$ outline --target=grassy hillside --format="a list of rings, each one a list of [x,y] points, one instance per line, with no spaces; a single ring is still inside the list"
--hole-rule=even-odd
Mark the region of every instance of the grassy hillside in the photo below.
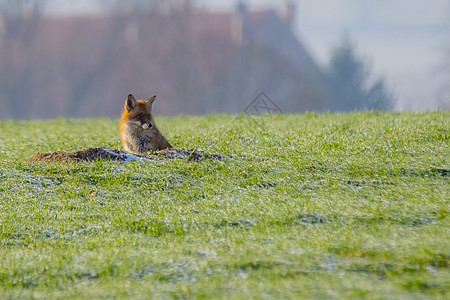
[[[405,113],[370,112],[346,114],[308,114],[265,117],[262,124],[253,119],[223,115],[218,116],[158,118],[157,123],[170,142],[178,148],[195,148],[231,156],[229,161],[208,160],[203,162],[174,160],[125,163],[107,162],[71,164],[28,162],[22,160],[39,152],[72,151],[87,147],[103,146],[116,149],[118,143],[117,120],[100,119],[0,122],[0,295],[4,298],[52,297],[83,298],[93,297],[176,298],[277,298],[438,298],[450,298],[449,189],[450,155],[449,112]]]

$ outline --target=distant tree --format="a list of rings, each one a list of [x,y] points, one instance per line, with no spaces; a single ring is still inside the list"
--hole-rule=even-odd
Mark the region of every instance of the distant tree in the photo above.
[[[447,43],[443,51],[443,54],[440,63],[441,67],[439,71],[441,76],[443,77],[442,82],[438,89],[438,101],[439,109],[444,110],[450,110],[450,40],[447,40]],[[447,5],[447,15],[450,16],[450,5]]]
[[[388,90],[382,78],[371,81],[371,72],[366,62],[355,53],[354,47],[349,38],[344,38],[340,44],[333,50],[329,65],[327,72],[327,79],[329,91],[328,108],[332,111],[347,111],[371,109],[389,110],[392,109],[393,101],[391,94]]]
[[[97,0],[97,3],[106,11],[115,15],[148,15],[149,12],[154,12],[163,10],[168,11],[177,10],[180,8],[185,8],[193,4],[191,0],[126,0],[128,1],[120,0]]]
[[[4,38],[16,38],[18,34],[23,34],[24,32],[28,34],[27,38],[31,39],[33,34],[33,30],[41,17],[46,5],[46,0],[0,0],[0,18],[2,18],[4,23]]]
[[[0,0],[0,53],[2,53],[2,60],[0,60],[0,103],[3,107],[3,112],[0,112],[0,117],[15,118],[25,118],[27,113],[20,105],[19,99],[31,99],[30,81],[32,77],[31,70],[34,70],[37,62],[31,55],[35,41],[35,34],[37,26],[41,19],[46,4],[46,0]]]
[[[444,50],[443,55],[441,59],[439,64],[437,77],[436,79],[439,83],[437,91],[437,97],[438,105],[439,109],[444,110],[450,110],[450,44]]]
[[[127,1],[119,0],[97,0],[97,1],[105,11],[109,12],[116,15],[127,15],[132,14],[147,13],[154,8],[160,4],[161,0],[131,0]]]
[[[0,10],[3,14],[16,16],[36,15],[42,12],[45,6],[46,0],[0,0]]]

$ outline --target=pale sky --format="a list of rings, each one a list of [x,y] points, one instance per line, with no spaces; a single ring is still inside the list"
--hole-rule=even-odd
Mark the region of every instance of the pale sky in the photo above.
[[[450,1],[446,0],[294,0],[297,5],[297,17],[294,30],[296,34],[308,48],[319,64],[325,65],[330,57],[331,50],[346,33],[357,46],[357,52],[371,63],[377,76],[386,78],[388,86],[392,89],[398,101],[397,108],[418,110],[439,108],[436,95],[443,81],[450,79],[439,75],[439,65],[443,58],[444,46],[450,46]],[[75,13],[89,12],[93,2],[89,0],[81,0],[69,2],[65,0],[47,0],[54,4],[53,11]],[[203,6],[213,10],[232,9],[236,6],[237,0],[194,0],[197,6]],[[282,9],[285,0],[247,0],[246,3],[253,9],[273,8]]]

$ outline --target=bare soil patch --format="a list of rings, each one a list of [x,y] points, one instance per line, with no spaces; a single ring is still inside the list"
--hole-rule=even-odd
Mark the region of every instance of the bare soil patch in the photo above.
[[[205,159],[229,159],[229,157],[218,154],[211,154],[201,150],[195,149],[168,149],[154,152],[150,152],[146,155],[134,155],[124,151],[107,149],[98,147],[96,148],[87,148],[72,152],[59,151],[51,153],[40,153],[25,160],[28,161],[61,162],[63,163],[89,161],[132,161],[149,160],[172,159],[180,159],[202,161]]]

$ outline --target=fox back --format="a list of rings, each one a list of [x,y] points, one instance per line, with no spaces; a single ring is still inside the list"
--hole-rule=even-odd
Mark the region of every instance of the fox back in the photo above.
[[[144,101],[142,100],[136,100],[134,96],[131,93],[126,99],[124,107],[122,111],[119,125],[119,129],[121,137],[121,141],[126,151],[135,154],[143,154],[149,151],[154,151],[166,149],[172,147],[166,139],[159,131],[155,124],[152,114],[152,105],[156,98],[156,95]]]

